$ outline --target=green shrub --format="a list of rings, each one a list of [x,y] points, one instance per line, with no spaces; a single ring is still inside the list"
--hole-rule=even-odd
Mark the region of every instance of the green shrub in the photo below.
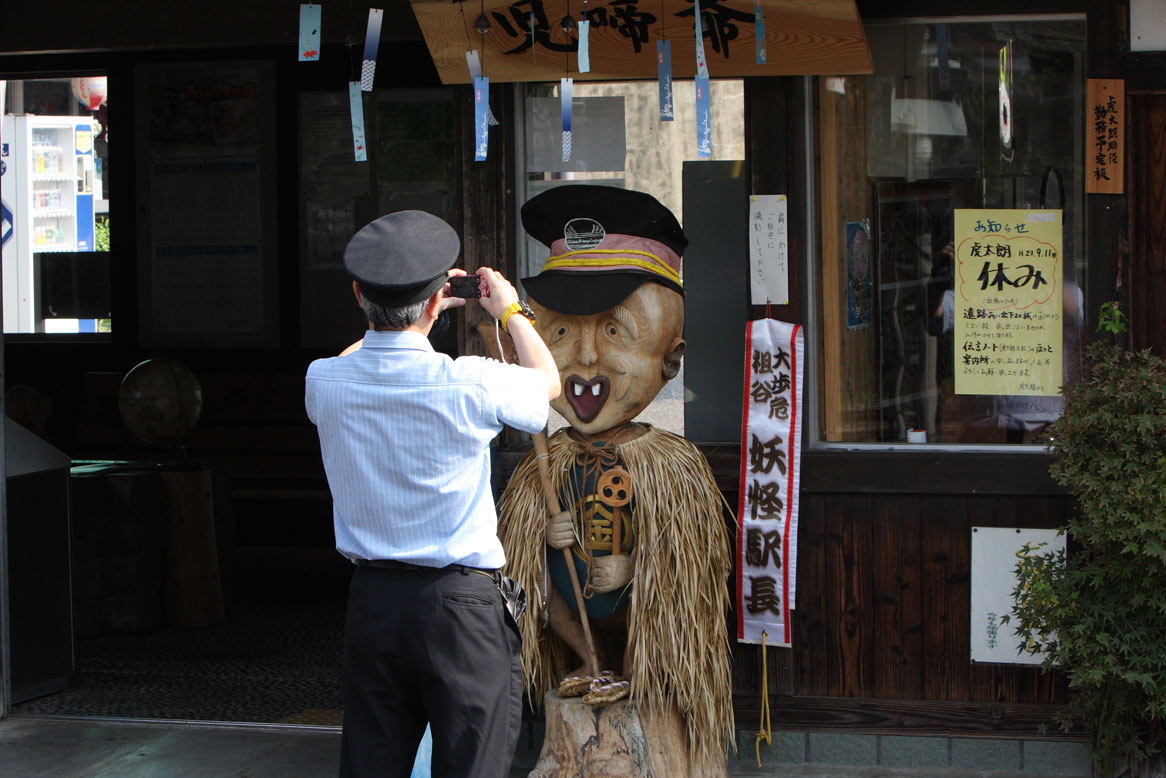
[[[1127,760],[1135,766],[1166,744],[1166,517],[1166,363],[1147,352],[1134,353],[1100,341],[1088,347],[1081,381],[1067,391],[1064,415],[1050,427],[1049,447],[1054,454],[1051,475],[1075,496],[1078,509],[1066,526],[1070,546],[1068,555],[1027,548],[1017,567],[1019,582],[1013,594],[1019,635],[1030,649],[1049,653],[1044,666],[1060,665],[1068,676],[1071,712],[1061,723],[1067,728],[1078,720],[1094,731],[1092,753],[1099,767],[1107,771]],[[1101,328],[1114,334],[1125,330],[1120,311],[1109,303],[1103,307]]]

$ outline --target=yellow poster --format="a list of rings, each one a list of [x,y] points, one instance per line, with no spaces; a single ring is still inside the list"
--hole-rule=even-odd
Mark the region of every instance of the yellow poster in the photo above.
[[[1063,289],[1062,214],[1060,210],[956,209],[955,213],[954,346],[956,394],[993,395],[1058,395],[1062,381],[1062,295]]]

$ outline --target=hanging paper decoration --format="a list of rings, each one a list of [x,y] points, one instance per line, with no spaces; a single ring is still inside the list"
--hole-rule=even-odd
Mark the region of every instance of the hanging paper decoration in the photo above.
[[[759,65],[766,65],[766,41],[764,25],[764,15],[760,3],[755,3],[755,44],[756,48],[755,55],[755,63]]]
[[[474,77],[475,121],[476,135],[475,154],[475,161],[483,161],[487,160],[489,121],[489,77]]]
[[[350,112],[353,135],[354,149],[354,159],[359,162],[367,160],[367,154],[365,138],[365,129],[363,115],[362,88],[360,82],[349,82]]]
[[[298,61],[318,61],[320,57],[321,24],[322,6],[314,3],[300,4],[299,29],[299,44]]]
[[[804,339],[800,326],[770,319],[747,322],[744,410],[741,458],[737,573],[738,641],[758,644],[766,632],[772,644],[790,646],[790,613],[795,607],[798,503],[800,472]]]
[[[659,40],[657,44],[659,111],[660,121],[674,121],[673,91],[671,57],[671,47],[670,40]]]
[[[573,95],[573,78],[562,78],[560,84],[560,95],[562,126],[562,162],[570,161],[571,153],[572,111]]]
[[[372,91],[376,64],[376,59],[380,36],[383,16],[383,9],[370,8],[367,27],[361,74],[361,90],[366,91]]]
[[[586,73],[590,71],[589,58],[589,21],[582,21],[579,25],[578,58],[578,69],[580,73]]]
[[[696,92],[696,110],[697,152],[699,158],[711,158],[711,114],[709,77],[703,42],[703,33],[699,0],[695,0],[694,4],[696,64],[697,72],[694,80]]]
[[[478,51],[470,49],[466,53],[466,58],[469,71],[472,80],[482,77],[482,70]],[[487,121],[489,126],[497,126],[499,123],[495,118],[488,104],[486,105],[487,114]]]

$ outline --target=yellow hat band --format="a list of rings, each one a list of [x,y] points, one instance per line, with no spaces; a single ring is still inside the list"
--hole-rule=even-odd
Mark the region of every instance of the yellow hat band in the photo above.
[[[646,251],[619,249],[606,250],[602,249],[585,249],[567,252],[549,257],[543,266],[542,271],[575,267],[602,270],[615,270],[633,267],[661,276],[679,285],[681,281],[679,273],[658,256]],[[611,257],[594,257],[601,254]]]

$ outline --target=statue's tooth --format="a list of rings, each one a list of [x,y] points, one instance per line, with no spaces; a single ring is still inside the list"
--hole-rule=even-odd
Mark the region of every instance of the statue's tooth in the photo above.
[[[575,396],[581,396],[582,392],[582,386],[576,382],[572,384]]]
[[[592,395],[597,397],[600,393],[600,384],[593,384],[591,387]]]

